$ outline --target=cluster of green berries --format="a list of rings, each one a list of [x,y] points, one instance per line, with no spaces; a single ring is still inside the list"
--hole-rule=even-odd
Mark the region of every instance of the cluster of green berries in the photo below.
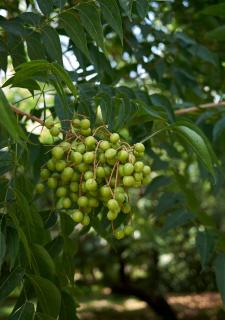
[[[36,192],[41,193],[45,191],[46,186],[54,191],[54,195],[57,200],[56,205],[57,209],[66,209],[68,213],[75,222],[83,224],[85,226],[90,223],[90,214],[103,206],[107,209],[106,218],[111,222],[114,235],[116,239],[120,239],[133,233],[133,228],[131,224],[131,206],[129,202],[129,196],[128,192],[129,188],[138,188],[149,183],[151,170],[149,166],[144,164],[140,159],[144,154],[145,148],[142,143],[137,143],[132,147],[126,142],[121,140],[119,134],[109,132],[106,127],[103,140],[98,133],[98,128],[92,131],[89,119],[85,118],[75,118],[71,123],[71,127],[63,141],[61,141],[50,150],[52,156],[42,168],[40,174],[41,181],[36,185]],[[114,222],[120,214],[126,214],[126,225],[122,224],[119,228],[114,228]],[[55,136],[54,124],[49,122],[46,126],[50,131],[53,137]]]

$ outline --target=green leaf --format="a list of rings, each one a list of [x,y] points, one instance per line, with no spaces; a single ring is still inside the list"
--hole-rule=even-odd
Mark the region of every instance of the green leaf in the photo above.
[[[33,320],[34,318],[35,312],[35,308],[33,303],[27,301],[27,302],[23,305],[17,310],[12,314],[10,315],[8,320]]]
[[[166,218],[164,228],[163,226],[163,231],[166,232],[177,227],[180,227],[188,223],[194,219],[195,217],[193,214],[189,212],[182,209],[179,209],[172,213]]]
[[[62,320],[68,319],[73,320],[78,320],[77,316],[76,315],[76,311],[77,305],[74,300],[74,299],[71,295],[64,291],[62,293],[62,301],[60,313],[59,319]]]
[[[1,231],[1,222],[0,224],[0,271],[1,269],[2,263],[3,263],[6,252],[6,243],[5,234],[4,234],[2,229]]]
[[[148,0],[140,0],[136,1],[136,3],[137,11],[139,15],[143,20],[145,18],[149,10],[149,4]]]
[[[126,14],[129,18],[130,20],[132,19],[131,15],[132,17],[132,12],[133,4],[134,0],[119,0],[120,5]]]
[[[212,255],[213,251],[215,247],[215,235],[206,230],[204,231],[199,231],[197,235],[196,242],[196,247],[201,259],[201,263],[203,268],[207,265]]]
[[[208,15],[219,16],[220,16],[224,17],[225,15],[225,3],[220,3],[218,4],[213,5],[209,6],[208,6],[201,11],[201,13]]]
[[[78,16],[75,10],[70,10],[65,12],[60,15],[60,23],[63,28],[67,34],[71,39],[76,47],[82,51],[88,59],[90,59],[85,32],[82,26],[79,21]]]
[[[26,62],[26,55],[24,47],[23,39],[19,36],[16,36],[12,34],[8,34],[8,51],[11,56],[12,60],[13,67],[15,68],[19,65]]]
[[[35,314],[35,320],[54,320],[56,319],[52,317],[42,313],[38,312]]]
[[[49,280],[39,276],[35,275],[28,275],[28,277],[32,284],[35,290],[41,310],[48,315],[53,317],[57,317],[59,315],[61,303],[61,296],[59,291],[57,287],[50,281]]]
[[[45,59],[45,54],[44,50],[43,45],[41,42],[41,38],[39,33],[33,31],[32,36],[31,36],[26,39],[28,54],[30,59],[33,60]]]
[[[44,15],[49,15],[51,12],[53,8],[53,1],[51,0],[37,0],[38,5],[40,9]]]
[[[206,36],[210,39],[220,41],[225,41],[225,25],[223,25],[219,27],[214,29],[211,31],[207,33],[206,32]]]
[[[210,144],[208,140],[200,129],[192,123],[191,123],[187,121],[177,121],[172,127],[173,131],[177,133],[193,150],[196,154],[201,162],[204,164],[211,174],[215,173],[214,172],[214,165],[217,161],[214,153]]]
[[[12,291],[21,284],[22,280],[24,276],[24,271],[22,268],[18,267],[11,272],[9,274],[5,280],[0,284],[0,301],[1,301],[5,300]]]
[[[101,7],[102,13],[105,19],[114,30],[119,36],[121,41],[122,44],[123,42],[123,32],[122,21],[120,11],[118,6],[116,0],[109,0],[111,1],[105,0],[98,0],[98,3],[99,1]]]
[[[52,279],[55,273],[56,272],[54,263],[51,257],[47,251],[43,246],[37,244],[33,244],[32,249],[33,256],[33,260],[35,263],[41,276],[43,276],[49,279]]]
[[[8,227],[7,230],[7,253],[9,257],[9,260],[10,270],[14,267],[15,263],[16,260],[18,255],[19,249],[19,243],[20,245],[18,234],[16,230],[14,228]]]
[[[225,304],[225,253],[220,253],[222,254],[218,255],[214,263],[214,267],[216,276],[216,280],[217,286],[220,292],[224,306]]]
[[[26,139],[26,138],[22,130],[16,120],[16,118],[10,107],[10,106],[1,88],[0,89],[0,115],[1,113],[0,119],[0,123],[1,125],[15,141],[20,142],[21,142],[21,137],[22,139]]]
[[[63,65],[62,58],[62,51],[59,35],[56,30],[49,26],[46,26],[42,31],[41,35],[44,46],[48,55],[52,60],[57,62],[62,65]]]
[[[80,14],[81,19],[83,26],[87,31],[91,37],[103,51],[105,50],[104,45],[104,41],[103,32],[100,15],[99,11],[95,4],[92,2],[88,2],[90,3],[80,3],[78,7],[77,8]]]
[[[225,116],[223,117],[216,122],[213,128],[213,139],[214,141],[218,140],[218,139],[222,134],[225,130]]]

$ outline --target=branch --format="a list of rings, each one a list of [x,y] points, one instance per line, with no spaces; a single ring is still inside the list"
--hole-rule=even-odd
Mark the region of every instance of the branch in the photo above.
[[[217,103],[213,103],[203,104],[198,106],[194,106],[189,108],[180,109],[175,111],[176,116],[177,115],[181,115],[191,113],[197,112],[205,109],[211,109],[221,106],[225,106],[225,101],[224,101]]]
[[[11,106],[12,111],[13,111],[18,115],[25,116],[27,118],[37,122],[44,126],[44,121],[37,117],[23,111],[22,111],[16,107],[15,106]]]

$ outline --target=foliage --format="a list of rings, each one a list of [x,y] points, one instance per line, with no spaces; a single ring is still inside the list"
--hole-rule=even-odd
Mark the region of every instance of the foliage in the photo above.
[[[214,268],[218,287],[225,301],[224,270],[225,241],[223,233],[224,221],[221,215],[211,208],[210,197],[215,201],[224,190],[224,145],[224,109],[220,106],[188,113],[183,117],[176,111],[223,97],[224,83],[223,51],[224,47],[224,27],[221,23],[224,13],[224,4],[213,1],[177,1],[169,2],[121,0],[53,1],[38,0],[25,2],[15,1],[1,3],[0,18],[0,67],[6,78],[0,90],[0,262],[1,269],[0,284],[0,300],[4,301],[15,289],[19,287],[19,296],[9,319],[77,319],[77,290],[73,275],[78,264],[79,239],[95,230],[98,236],[109,241],[107,245],[118,253],[124,245],[134,265],[139,241],[146,246],[147,253],[151,246],[159,247],[160,239],[165,239],[167,233],[175,232],[179,238],[187,227],[195,228],[196,244],[203,268]],[[136,224],[141,240],[124,239],[119,245],[117,239],[109,239],[105,225],[94,215],[90,226],[83,228],[76,227],[73,220],[56,208],[52,192],[46,192],[42,198],[35,193],[41,167],[50,157],[48,152],[57,139],[51,139],[47,128],[41,129],[47,119],[54,119],[63,130],[67,130],[67,120],[72,120],[76,113],[88,116],[93,127],[107,124],[110,131],[118,131],[123,138],[132,144],[142,141],[146,149],[145,161],[152,166],[152,182],[144,188],[131,194]],[[26,100],[16,101],[10,95],[26,88]],[[24,108],[29,108],[30,116],[22,119],[19,115]],[[16,105],[18,116],[14,114],[10,104]],[[8,74],[13,67],[13,76]],[[107,262],[109,255],[102,260]],[[36,127],[40,128],[37,135]]]

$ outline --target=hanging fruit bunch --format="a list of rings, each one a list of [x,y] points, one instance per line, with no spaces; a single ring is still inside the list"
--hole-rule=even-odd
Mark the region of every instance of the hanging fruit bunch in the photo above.
[[[119,133],[111,133],[106,126],[102,126],[96,129],[91,129],[91,124],[88,118],[81,117],[77,117],[70,122],[70,128],[63,136],[65,138],[51,149],[52,156],[42,168],[40,174],[41,180],[36,187],[36,193],[44,192],[46,186],[53,190],[55,198],[57,199],[56,208],[61,209],[66,211],[76,223],[80,223],[87,226],[90,222],[90,215],[103,206],[107,209],[106,217],[112,224],[113,233],[116,239],[120,239],[133,233],[133,228],[131,224],[131,220],[132,212],[128,192],[130,188],[139,188],[149,183],[151,168],[140,160],[144,156],[145,146],[141,143],[137,143],[132,146],[121,139]],[[59,136],[60,130],[55,126],[54,122],[49,120],[45,122],[45,126],[49,129],[52,136]],[[127,215],[127,221],[126,225],[122,224],[119,228],[114,229],[114,222],[118,217],[120,213]]]

